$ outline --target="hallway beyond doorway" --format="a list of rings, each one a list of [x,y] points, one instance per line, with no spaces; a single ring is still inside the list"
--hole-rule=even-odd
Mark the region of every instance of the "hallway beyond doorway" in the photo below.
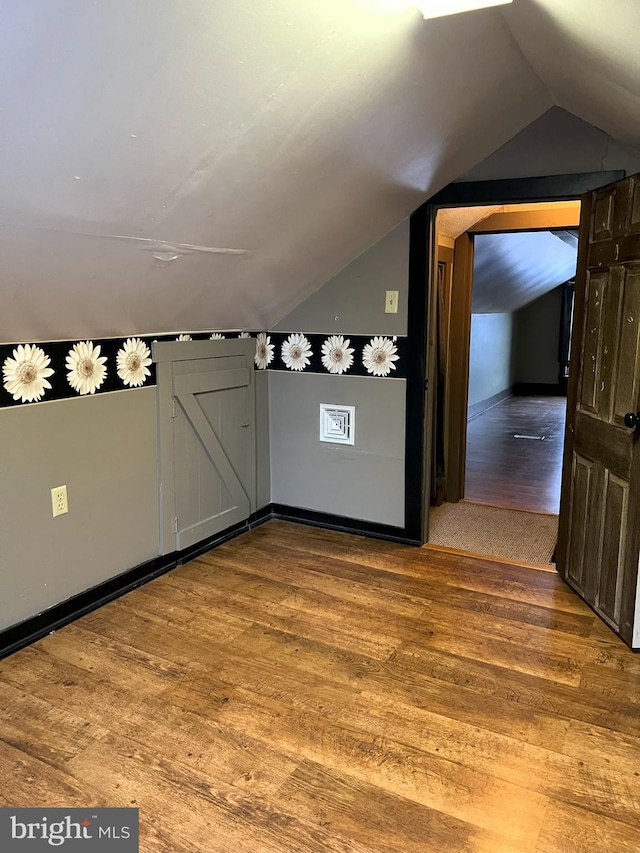
[[[470,421],[468,425],[466,464],[465,501],[533,512],[558,514],[559,510],[566,404],[566,397],[526,397],[518,396],[509,398]]]

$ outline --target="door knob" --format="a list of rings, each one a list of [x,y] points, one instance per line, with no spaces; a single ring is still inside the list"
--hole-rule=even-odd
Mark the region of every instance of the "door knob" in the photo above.
[[[630,412],[624,415],[624,424],[629,428],[635,428],[640,422],[640,412],[637,414]]]

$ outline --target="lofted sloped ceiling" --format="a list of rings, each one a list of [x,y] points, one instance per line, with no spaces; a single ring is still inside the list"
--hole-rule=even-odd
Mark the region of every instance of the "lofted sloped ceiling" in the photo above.
[[[0,33],[0,204],[1,278],[0,341],[33,340],[211,328],[262,328],[270,325],[393,227],[431,193],[477,162],[549,107],[550,97],[516,47],[499,11],[493,10],[426,23],[415,8],[393,15],[375,15],[357,0],[99,0],[31,0],[3,5]],[[244,254],[220,254],[187,246],[244,250]],[[168,247],[122,237],[168,241]]]
[[[638,49],[638,34],[640,27],[640,4],[635,0],[522,0],[514,0],[513,4],[504,8],[504,17],[523,53],[547,87],[557,104],[635,150],[640,148],[640,53]]]
[[[262,328],[270,326],[392,228],[425,199],[489,155],[557,101],[630,144],[640,143],[637,104],[637,57],[626,55],[640,4],[620,0],[589,0],[589,17],[598,19],[598,30],[577,21],[585,4],[571,0],[518,0],[504,14],[495,8],[425,23],[415,9],[384,15],[371,12],[371,0],[189,0],[57,0],[4,4],[0,17],[0,261],[0,341],[29,341],[217,328]],[[592,46],[598,47],[596,80],[578,78]],[[559,50],[573,46],[568,55],[575,80],[561,70]],[[614,30],[612,55],[605,61],[608,30]],[[613,6],[627,18],[618,26]]]
[[[547,231],[514,233],[476,234],[474,242],[474,262],[472,308],[472,313],[509,313],[520,309],[571,278],[575,275],[577,256],[577,239],[574,232],[563,231],[559,233]]]

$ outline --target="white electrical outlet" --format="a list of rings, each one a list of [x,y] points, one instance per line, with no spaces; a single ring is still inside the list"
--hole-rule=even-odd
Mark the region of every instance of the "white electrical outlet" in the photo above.
[[[66,484],[52,489],[51,490],[51,495],[53,516],[54,518],[60,515],[68,513],[67,489]]]
[[[398,313],[398,307],[399,291],[395,290],[386,290],[385,309],[385,313]]]

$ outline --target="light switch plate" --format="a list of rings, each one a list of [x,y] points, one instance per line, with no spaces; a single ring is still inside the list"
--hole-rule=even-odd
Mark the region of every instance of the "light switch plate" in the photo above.
[[[389,314],[394,313],[398,313],[398,309],[399,291],[395,290],[386,290],[385,309],[385,313]]]

